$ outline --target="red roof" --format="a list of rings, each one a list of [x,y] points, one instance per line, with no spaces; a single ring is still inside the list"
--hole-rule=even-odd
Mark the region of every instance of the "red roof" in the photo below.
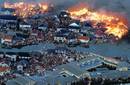
[[[91,38],[84,36],[79,36],[78,39],[81,40],[89,40]]]
[[[0,65],[0,72],[2,72],[6,71],[10,69],[9,67],[1,67]]]
[[[5,34],[4,39],[12,40],[13,36],[7,35],[6,36]]]
[[[95,34],[98,35],[103,35],[104,33],[102,31],[98,30],[98,32],[97,30]]]

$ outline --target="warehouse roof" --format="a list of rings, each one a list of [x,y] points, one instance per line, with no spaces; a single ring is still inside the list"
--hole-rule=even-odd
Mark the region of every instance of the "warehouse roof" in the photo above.
[[[17,20],[17,16],[9,15],[0,15],[0,19],[7,20]]]

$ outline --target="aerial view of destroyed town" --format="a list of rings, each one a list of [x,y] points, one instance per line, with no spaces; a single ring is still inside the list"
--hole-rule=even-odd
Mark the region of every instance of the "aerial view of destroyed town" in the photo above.
[[[130,85],[130,0],[0,0],[0,85]]]

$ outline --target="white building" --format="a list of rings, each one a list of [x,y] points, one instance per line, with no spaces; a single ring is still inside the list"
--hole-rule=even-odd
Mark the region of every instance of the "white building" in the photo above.
[[[17,65],[17,70],[19,71],[23,71],[23,65]]]
[[[19,28],[23,30],[31,30],[31,25],[25,22],[23,22],[19,24]]]
[[[80,25],[79,25],[76,23],[71,23],[69,26],[69,30],[73,32],[77,32],[76,33],[80,32],[80,27],[81,29]]]
[[[39,30],[46,31],[48,27],[49,26],[45,24],[41,24],[38,28]]]

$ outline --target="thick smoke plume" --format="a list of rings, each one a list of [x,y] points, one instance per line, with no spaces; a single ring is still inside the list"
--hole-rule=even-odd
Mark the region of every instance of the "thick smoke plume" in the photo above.
[[[130,23],[130,4],[129,6],[130,0],[47,0],[53,3],[57,6],[60,5],[64,7],[70,6],[75,4],[82,3],[86,3],[92,8],[98,11],[101,10],[109,11],[112,12],[116,12],[121,15],[125,17],[125,19],[126,17],[129,23]],[[130,28],[130,24],[129,25]]]

